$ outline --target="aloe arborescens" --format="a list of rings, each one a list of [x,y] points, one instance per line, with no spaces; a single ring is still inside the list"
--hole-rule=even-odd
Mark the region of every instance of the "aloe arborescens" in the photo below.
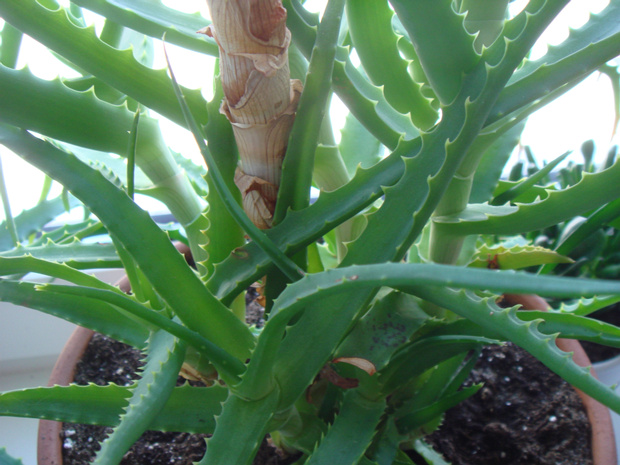
[[[0,17],[13,27],[1,30],[0,101],[0,143],[62,184],[93,216],[84,222],[47,230],[43,226],[62,211],[63,199],[50,199],[15,219],[14,238],[0,233],[0,299],[50,313],[131,344],[147,353],[144,374],[134,386],[39,387],[0,394],[0,414],[116,426],[95,462],[115,465],[142,431],[156,429],[205,433],[211,436],[201,465],[249,464],[266,433],[284,449],[300,451],[304,464],[340,463],[353,465],[410,463],[404,449],[426,450],[421,435],[437,426],[444,411],[477,390],[460,386],[482,345],[513,340],[582,391],[620,412],[620,397],[577,365],[554,344],[558,335],[620,346],[620,328],[584,317],[602,306],[620,301],[620,283],[613,281],[546,276],[531,271],[570,252],[567,245],[538,248],[523,234],[565,223],[582,214],[588,227],[603,219],[617,225],[620,163],[582,177],[577,184],[550,189],[532,178],[511,183],[501,178],[502,167],[517,144],[526,117],[620,54],[620,0],[615,0],[562,43],[534,62],[527,58],[530,48],[570,0],[530,0],[520,13],[509,12],[509,0],[329,0],[321,18],[296,0],[212,0],[212,28],[198,35],[208,20],[168,8],[153,0],[74,0],[65,8],[47,0],[0,0]],[[218,59],[221,76],[212,101],[206,102],[201,92],[181,88],[136,49],[165,35],[166,41]],[[80,78],[45,81],[15,66],[15,29],[34,37],[74,67]],[[150,111],[192,129],[209,169],[195,165],[169,150]],[[495,303],[504,292],[570,299],[572,304],[542,314],[502,308]],[[247,327],[243,291],[268,274],[270,310],[263,328]],[[128,186],[165,202],[180,224],[162,228],[127,195]],[[131,296],[81,270],[123,266],[134,292]],[[324,114],[333,92],[350,110],[339,142]],[[214,385],[208,387],[174,386],[183,362]],[[20,278],[31,271],[71,282],[73,286],[34,283]],[[199,268],[193,272],[169,239],[187,242]],[[105,17],[103,32],[84,26],[81,7]],[[289,77],[288,52],[299,66],[304,90]],[[243,214],[234,183],[235,169],[244,204],[254,224]],[[102,232],[114,238],[111,244],[83,240]],[[308,200],[312,183],[323,191],[311,206]],[[333,370],[339,377],[355,381],[335,384],[324,374]],[[350,221],[355,233],[338,235],[338,228]],[[135,172],[109,152],[136,162]],[[137,101],[143,112],[132,130]]]

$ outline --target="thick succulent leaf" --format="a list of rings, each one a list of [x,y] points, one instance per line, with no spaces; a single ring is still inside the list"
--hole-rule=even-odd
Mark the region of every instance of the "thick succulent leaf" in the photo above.
[[[205,35],[196,33],[210,23],[198,13],[194,14],[181,13],[177,10],[167,7],[159,1],[131,0],[72,0],[72,3],[88,9],[124,26],[156,39],[161,39],[165,36],[167,42],[192,50],[214,56],[218,56],[218,47],[215,40]]]
[[[468,266],[479,268],[516,269],[520,269],[550,263],[572,263],[573,260],[554,251],[543,247],[531,245],[505,244],[506,245],[498,244],[493,246],[483,245],[476,252]]]
[[[85,148],[126,156],[129,142],[128,132],[132,126],[135,115],[125,106],[112,105],[99,99],[92,90],[81,92],[72,90],[58,80],[48,81],[36,78],[26,69],[16,71],[0,66],[0,86],[7,91],[0,94],[0,105],[4,109],[0,114],[1,121]],[[202,206],[188,181],[174,162],[163,140],[157,121],[143,114],[140,120],[137,133],[136,163],[158,189],[158,196],[183,225],[189,224],[196,219],[202,210]]]
[[[472,183],[472,187],[469,199],[469,203],[481,203],[490,200],[500,179],[504,167],[509,159],[512,152],[519,142],[525,123],[519,123],[497,138],[484,152],[477,163],[474,176]]]
[[[0,94],[0,103],[3,109],[0,119],[9,124],[33,130],[41,134],[79,146],[95,150],[124,154],[127,149],[129,139],[127,133],[131,127],[134,115],[126,106],[114,105],[99,99],[93,90],[81,92],[69,88],[60,79],[46,80],[37,78],[26,68],[19,70],[13,70],[0,65],[0,83],[5,91]]]
[[[221,414],[218,418],[214,434],[207,442],[207,452],[201,461],[196,465],[207,465],[211,464],[226,465],[249,465],[269,429],[265,427],[273,417],[276,411],[278,393],[276,388],[264,398],[252,401],[246,400],[231,394],[223,405]],[[235,447],[231,447],[232,436],[234,436]],[[238,425],[245,425],[240,429]]]
[[[358,169],[355,178],[338,190],[331,192],[322,192],[318,200],[308,208],[300,211],[289,212],[281,224],[266,232],[273,242],[288,254],[297,252],[379,198],[383,193],[383,186],[393,185],[403,173],[403,166],[401,157],[410,155],[418,146],[419,141],[403,141],[397,150],[385,159],[367,170]],[[270,265],[268,257],[255,243],[248,243],[229,256],[225,261],[216,266],[214,275],[209,282],[209,287],[218,297],[225,298],[226,302],[265,274],[266,268]],[[229,278],[234,275],[235,281]]]
[[[613,347],[620,347],[620,328],[610,324],[597,320],[580,316],[574,314],[550,312],[540,312],[524,311],[518,313],[519,318],[526,321],[542,320],[537,328],[542,332],[548,334],[561,334],[561,337],[588,341]]]
[[[350,390],[345,393],[339,413],[322,440],[305,463],[309,465],[318,465],[326,463],[336,463],[344,465],[357,465],[370,443],[375,433],[376,428],[386,407],[384,399],[372,400],[363,397],[355,390]],[[342,446],[347,443],[347,447]]]
[[[94,463],[102,465],[117,465],[132,445],[152,423],[166,403],[177,381],[178,375],[184,360],[186,345],[173,336],[161,330],[156,332],[151,336],[148,347],[146,363],[142,371],[142,375],[131,391],[129,403],[120,419],[120,423],[103,443],[101,449],[97,453]]]
[[[429,336],[413,342],[404,347],[394,358],[388,366],[380,373],[380,382],[382,391],[386,396],[395,391],[405,383],[413,380],[428,370],[466,352],[478,350],[484,345],[495,344],[500,341],[483,337],[457,334],[453,335]],[[429,421],[434,417],[430,417],[423,424]]]
[[[577,30],[571,30],[569,37],[559,45],[550,47],[546,55],[535,61],[525,63],[523,67],[517,71],[511,79],[510,85],[503,90],[489,117],[490,123],[535,100],[542,97],[551,90],[572,82],[578,82],[620,53],[620,30],[619,26],[620,8],[620,2],[613,0],[605,9],[598,14],[592,16],[585,26]]]
[[[548,196],[542,200],[528,204],[520,204],[516,206],[501,206],[495,207],[484,204],[477,204],[471,205],[460,214],[434,218],[435,225],[445,231],[455,235],[482,234],[518,234],[524,232],[541,229],[570,219],[578,215],[599,207],[618,198],[620,194],[620,185],[617,181],[620,170],[620,162],[605,170],[597,173],[585,173],[581,181],[572,187],[560,191],[548,190]]]
[[[115,385],[99,386],[92,384],[86,386],[67,386],[41,387],[5,392],[0,394],[0,415],[54,420],[67,422],[116,426],[132,392],[133,386],[123,387]],[[188,384],[175,388],[160,412],[149,426],[150,429],[165,431],[184,431],[192,433],[212,433],[215,427],[215,416],[221,412],[221,404],[228,394],[228,389],[217,385],[207,388],[192,387]]]
[[[347,20],[352,41],[368,76],[375,85],[383,87],[385,98],[395,109],[404,114],[410,114],[413,124],[422,129],[428,129],[437,121],[437,114],[426,97],[421,94],[421,85],[414,81],[408,71],[408,64],[400,55],[397,43],[399,38],[392,29],[392,18],[394,14],[386,0],[371,2],[347,2]]]
[[[314,156],[319,140],[319,134],[331,92],[331,82],[338,43],[340,27],[344,10],[344,0],[329,0],[317,32],[317,39],[312,50],[309,66],[294,123],[289,136],[290,140],[282,166],[282,175],[273,219],[276,224],[284,218],[288,209],[297,210],[307,207],[310,202],[310,191],[314,161]]]
[[[138,63],[130,50],[121,51],[108,46],[97,37],[93,27],[83,28],[76,25],[69,18],[66,11],[60,7],[54,10],[44,6],[36,0],[6,0],[0,6],[0,16],[8,22],[80,67],[132,98],[185,127],[184,118],[179,108],[168,77],[165,70],[154,70]],[[204,124],[207,120],[205,102],[199,91],[186,90],[188,101],[197,119]]]
[[[92,275],[78,271],[73,267],[68,266],[66,263],[49,261],[26,254],[16,254],[16,257],[0,257],[0,276],[22,275],[29,273],[35,273],[67,281],[76,285],[91,287],[97,289],[109,290],[123,294],[119,289],[100,280]]]
[[[17,305],[32,308],[108,335],[113,338],[139,348],[144,347],[149,334],[149,328],[142,321],[138,322],[130,316],[119,311],[115,306],[97,299],[90,299],[78,296],[40,290],[32,283],[3,280],[0,283],[0,301],[13,303]]]
[[[572,360],[571,355],[559,350],[555,344],[555,337],[540,332],[537,327],[537,322],[523,322],[517,315],[515,309],[502,309],[495,304],[494,299],[485,299],[478,297],[467,291],[461,291],[445,288],[415,286],[409,289],[420,297],[443,307],[449,309],[483,327],[500,333],[507,339],[511,340],[528,351],[549,368],[565,379],[569,383],[616,411],[620,411],[620,397],[590,374],[589,369],[580,367]]]
[[[21,459],[17,459],[9,455],[7,451],[6,452],[6,448],[2,447],[1,449],[0,447],[0,465],[23,465],[23,463]]]
[[[401,417],[396,420],[396,425],[399,431],[404,434],[414,431],[423,426],[430,421],[439,416],[447,410],[455,406],[475,394],[483,385],[476,385],[468,387],[444,397],[430,405],[407,414]]]
[[[620,216],[620,199],[616,199],[602,207],[591,215],[581,223],[575,223],[576,228],[572,230],[568,236],[563,234],[556,247],[556,251],[561,254],[569,254],[585,240],[600,231],[603,226],[609,224],[614,220]],[[555,266],[549,265],[544,267],[540,271],[541,274],[548,274]]]
[[[373,364],[376,370],[381,370],[388,362],[395,351],[408,341],[409,337],[423,325],[430,317],[420,309],[416,301],[410,296],[401,293],[391,292],[376,301],[370,309],[356,324],[340,345],[335,354],[335,358],[346,357],[353,357],[365,359]]]
[[[338,148],[350,176],[353,177],[356,171],[358,166],[365,169],[369,168],[381,160],[380,152],[381,146],[380,142],[368,132],[368,130],[349,112],[346,117],[345,124],[341,132],[341,139]]]
[[[315,299],[317,294],[324,298],[329,295],[348,292],[357,289],[386,286],[400,288],[415,284],[431,285],[483,290],[487,290],[498,293],[535,294],[552,297],[582,297],[598,295],[620,295],[620,283],[609,280],[591,280],[551,276],[539,276],[529,273],[504,270],[469,269],[464,274],[463,267],[448,265],[426,264],[387,263],[371,265],[354,265],[349,267],[334,269],[306,276],[298,282],[292,284],[283,292],[274,305],[270,322],[280,313],[298,311]]]
[[[145,211],[141,209],[122,191],[112,185],[96,171],[81,162],[71,155],[18,129],[0,124],[0,142],[17,152],[22,158],[41,169],[69,189],[77,198],[81,199],[123,245],[135,260],[160,296],[165,300],[184,323],[230,353],[243,360],[247,357],[253,338],[247,327],[207,290],[166,236]],[[170,274],[175,276],[174,280],[169,279]],[[139,236],[134,231],[142,232]]]
[[[40,291],[46,291],[57,294],[82,297],[99,301],[113,305],[116,310],[154,329],[161,329],[192,346],[216,367],[222,380],[231,385],[236,384],[239,380],[239,376],[244,370],[244,364],[199,334],[176,321],[137,302],[137,298],[130,297],[114,288],[114,293],[107,289],[96,289],[81,287],[54,285],[47,284],[36,289]]]
[[[408,138],[415,137],[417,132],[410,119],[399,113],[390,106],[385,99],[381,90],[370,83],[352,64],[346,49],[342,48],[338,52],[332,79],[332,85],[335,92],[362,124],[382,143],[391,149],[395,149],[402,134],[406,134]],[[287,10],[287,25],[292,32],[295,43],[305,57],[309,60],[316,38],[316,31],[318,23],[318,17],[308,13],[298,0],[283,0],[283,4]]]
[[[573,152],[568,151],[551,161],[535,173],[513,186],[509,189],[494,197],[490,203],[493,205],[502,205],[513,200],[527,192],[531,188],[546,178],[549,173]]]
[[[569,303],[562,303],[558,310],[559,312],[585,316],[590,314],[596,311],[612,305],[620,301],[620,296],[604,296],[602,297],[598,297],[579,299],[577,301]]]
[[[419,439],[414,442],[414,450],[419,454],[426,460],[428,464],[435,465],[450,465],[441,455],[435,451],[433,447],[429,446],[423,439]]]
[[[34,207],[23,211],[14,218],[15,225],[17,230],[19,240],[25,240],[32,234],[41,230],[48,223],[61,214],[65,212],[65,204],[62,197],[58,197],[40,202]],[[15,247],[6,228],[4,222],[0,224],[0,250],[6,250]],[[75,206],[79,204],[73,196],[69,197],[70,206]]]
[[[464,25],[464,15],[457,14],[453,9],[451,0],[439,0],[432,2],[421,0],[389,0],[409,35],[428,80],[435,93],[444,105],[453,101],[460,89],[462,76],[473,69],[480,57],[474,50],[474,36],[469,34]],[[441,30],[441,34],[436,33]]]
[[[121,268],[122,265],[114,247],[112,244],[98,243],[82,243],[77,241],[67,244],[57,244],[50,242],[40,246],[20,246],[0,253],[0,257],[8,258],[13,257],[29,256],[58,263],[64,263],[73,268],[80,269],[111,268]]]

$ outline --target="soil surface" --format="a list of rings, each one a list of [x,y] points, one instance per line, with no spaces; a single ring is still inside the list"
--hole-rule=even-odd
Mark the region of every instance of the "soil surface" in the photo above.
[[[442,428],[425,439],[437,450],[442,451],[445,458],[454,465],[591,465],[590,426],[580,400],[572,387],[561,378],[550,371],[527,352],[509,343],[503,346],[492,346],[484,349],[468,381],[468,385],[484,383],[483,387],[472,397],[447,412]]]

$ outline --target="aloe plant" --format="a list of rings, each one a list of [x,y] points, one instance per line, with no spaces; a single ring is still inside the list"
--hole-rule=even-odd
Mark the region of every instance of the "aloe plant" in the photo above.
[[[531,0],[516,16],[508,13],[509,2],[477,0],[329,0],[322,16],[309,12],[299,0],[210,2],[215,23],[203,34],[210,21],[154,3],[135,0],[74,0],[65,7],[52,0],[3,0],[0,5],[3,23],[0,62],[0,143],[62,185],[68,193],[13,218],[4,195],[6,219],[0,259],[0,299],[49,313],[111,336],[146,352],[146,367],[135,385],[36,387],[0,394],[0,414],[115,426],[94,463],[115,464],[145,429],[211,433],[202,464],[249,464],[266,433],[280,448],[303,453],[299,463],[385,464],[408,463],[401,450],[423,444],[418,438],[438,425],[444,411],[476,391],[459,387],[481,345],[513,340],[575,386],[620,413],[620,398],[554,345],[557,336],[582,338],[620,347],[620,329],[583,318],[596,309],[592,302],[620,301],[620,284],[614,281],[567,278],[514,270],[565,261],[564,255],[512,239],[495,245],[492,237],[516,237],[604,209],[614,210],[620,190],[618,162],[562,188],[507,185],[499,176],[528,116],[600,68],[611,74],[608,62],[620,54],[620,1],[616,0],[536,61],[527,59],[533,44],[570,0]],[[196,61],[218,58],[212,99],[177,85],[173,70],[154,69],[145,43],[160,48],[161,40],[196,52]],[[44,81],[26,69],[15,69],[22,33],[33,37],[79,73],[80,78]],[[200,167],[167,148],[153,112],[191,130],[205,159]],[[505,309],[496,304],[503,293],[532,293],[576,302],[535,317],[516,307]],[[260,281],[264,287],[267,323],[261,330],[245,324],[243,295],[248,286]],[[134,192],[163,200],[178,225],[161,226],[133,201]],[[89,269],[123,266],[133,289],[130,296],[86,273]],[[327,111],[334,94],[350,109],[338,144]],[[90,215],[83,222],[44,229],[68,205],[82,205]],[[240,71],[262,90],[249,118],[231,110],[251,87]],[[184,364],[208,382],[206,387],[174,386]],[[279,140],[238,133],[257,124],[277,128]],[[35,284],[23,276],[31,271],[74,284]],[[105,18],[100,32],[84,25],[83,8]],[[187,243],[196,265],[193,270],[172,243]],[[291,94],[290,76],[303,82],[301,96]],[[252,172],[256,152],[269,166]],[[106,243],[85,240],[102,232],[112,240]],[[310,203],[312,186],[322,193]]]

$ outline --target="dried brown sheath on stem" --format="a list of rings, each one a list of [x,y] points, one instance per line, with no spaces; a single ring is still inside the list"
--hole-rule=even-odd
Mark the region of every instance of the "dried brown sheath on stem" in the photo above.
[[[235,182],[242,194],[244,209],[256,226],[264,230],[271,227],[281,174],[281,169],[302,86],[300,81],[290,79],[288,60],[288,49],[291,37],[286,25],[286,10],[279,0],[208,0],[213,25],[206,29],[205,33],[215,38],[220,49],[221,80],[225,96],[221,109],[232,124],[240,156],[240,164],[235,175]]]

